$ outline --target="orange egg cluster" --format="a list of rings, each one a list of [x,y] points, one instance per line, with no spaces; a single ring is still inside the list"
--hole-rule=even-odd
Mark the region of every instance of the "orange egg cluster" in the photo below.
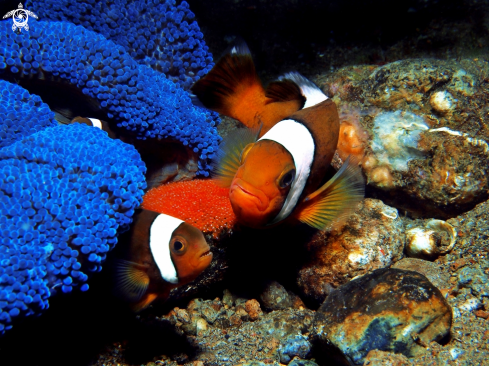
[[[209,179],[204,180],[200,179],[196,179],[190,181],[171,183],[154,188],[148,191],[143,198],[142,208],[173,216],[189,223],[200,229],[205,233],[212,233],[216,239],[223,229],[231,229],[236,222],[236,218],[233,212],[229,199],[229,188],[221,188]]]

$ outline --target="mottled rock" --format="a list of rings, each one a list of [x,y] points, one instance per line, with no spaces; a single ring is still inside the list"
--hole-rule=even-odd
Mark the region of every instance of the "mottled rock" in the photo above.
[[[250,320],[257,320],[263,313],[260,307],[260,305],[258,301],[254,299],[252,299],[245,302],[245,309],[248,314],[250,318]]]
[[[351,126],[344,142],[341,135],[338,147],[340,153],[354,141],[356,146],[362,146],[363,154],[359,156],[372,195],[390,205],[408,211],[412,216],[426,218],[433,217],[446,219],[467,211],[486,199],[489,194],[489,131],[487,121],[482,117],[489,105],[489,99],[485,85],[487,66],[484,60],[470,59],[460,61],[417,59],[397,61],[375,68],[346,67],[336,72],[322,84],[325,91],[333,95],[333,100],[337,103],[342,125]],[[368,136],[366,140],[361,136]]]
[[[266,287],[260,297],[261,302],[265,310],[269,311],[276,310],[283,310],[291,307],[296,308],[300,308],[305,306],[302,301],[298,296],[291,292],[286,290],[282,285],[275,281],[271,281]]]
[[[414,258],[404,258],[394,264],[390,267],[403,270],[409,270],[417,272],[427,277],[430,282],[436,287],[441,290],[445,290],[450,288],[449,274],[441,270],[440,265],[426,260]]]
[[[307,337],[302,334],[297,334],[295,335],[291,335],[279,346],[278,351],[279,356],[282,363],[286,363],[290,362],[293,357],[297,356],[301,358],[307,358],[311,350],[311,343],[309,342]]]
[[[202,316],[207,322],[212,324],[217,318],[220,314],[221,309],[222,307],[220,301],[216,300],[215,300],[211,302],[204,302],[200,308],[200,313],[201,311]]]
[[[357,276],[365,274],[379,268],[383,268],[402,258],[404,245],[403,225],[398,216],[397,210],[384,204],[380,200],[370,199],[364,199],[354,214],[350,216],[345,224],[326,233],[322,232],[317,233],[307,245],[310,254],[309,261],[305,263],[299,272],[298,284],[306,297],[319,303],[323,301],[332,288],[340,286]]]
[[[223,293],[223,298],[222,300],[223,304],[228,305],[226,306],[232,307],[234,304],[235,298],[232,294],[228,289],[225,289]]]
[[[286,289],[276,281],[273,281],[268,284],[263,292],[260,296],[260,299],[265,309],[270,311],[273,310],[281,310],[292,306],[292,299],[290,298]]]
[[[420,354],[424,351],[424,346],[434,340],[439,341],[449,334],[452,318],[452,312],[440,291],[430,283],[426,277],[416,272],[396,269],[380,269],[354,280],[332,292],[317,312],[311,332],[323,353],[333,353],[340,362],[347,365],[362,365],[369,351],[376,349],[403,354],[409,358]]]
[[[296,357],[287,365],[290,366],[317,366],[319,365],[315,362],[310,360],[304,360]]]
[[[386,352],[378,350],[371,350],[365,358],[364,366],[406,366],[410,364],[409,359],[405,356],[401,354],[397,354],[389,352]]]

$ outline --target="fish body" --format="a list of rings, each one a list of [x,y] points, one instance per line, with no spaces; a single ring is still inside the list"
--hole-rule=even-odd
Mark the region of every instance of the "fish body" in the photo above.
[[[297,219],[319,229],[324,229],[332,223],[348,214],[364,196],[364,180],[358,165],[348,160],[333,178],[325,184],[321,185],[336,150],[339,134],[339,118],[335,104],[313,83],[298,73],[287,73],[264,89],[256,73],[247,46],[240,45],[232,48],[203,79],[197,81],[191,89],[197,102],[208,108],[237,119],[250,129],[228,134],[221,145],[213,174],[221,185],[230,188],[230,201],[239,222],[250,227],[262,228],[277,224],[289,218]]]
[[[78,117],[73,118],[70,123],[77,123],[86,124],[86,125],[95,127],[107,132],[109,137],[113,139],[119,138],[119,137],[111,128],[108,122],[95,118],[89,118],[77,116]]]
[[[171,289],[187,284],[199,276],[210,264],[213,256],[207,243],[201,231],[191,225],[173,217],[147,210],[139,210],[129,231],[120,235],[118,246],[124,247],[125,251],[124,258],[115,261],[116,293],[129,302],[135,311],[141,311],[157,298],[167,298]]]

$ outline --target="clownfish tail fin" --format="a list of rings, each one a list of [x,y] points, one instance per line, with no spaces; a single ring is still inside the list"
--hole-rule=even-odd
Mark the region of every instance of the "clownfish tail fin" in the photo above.
[[[241,154],[243,150],[248,144],[256,142],[261,129],[261,125],[260,128],[255,129],[243,128],[238,129],[231,132],[223,138],[215,158],[212,163],[212,171],[211,175],[218,185],[222,187],[230,187],[236,173],[241,164]]]
[[[146,293],[141,300],[136,303],[130,305],[130,308],[136,313],[141,311],[150,305],[158,296],[156,293]]]
[[[262,84],[257,75],[251,54],[245,42],[241,41],[231,47],[215,65],[210,72],[199,80],[191,87],[192,99],[198,104],[202,105],[207,108],[223,114],[240,120],[239,112],[236,111],[240,102],[245,98],[253,98],[256,94],[260,99],[264,99],[264,92]]]
[[[288,80],[296,84],[300,90],[303,97],[305,101],[303,108],[307,108],[313,106],[322,102],[328,98],[321,90],[317,85],[297,72],[292,72],[282,75],[278,80],[282,81]]]
[[[345,220],[355,209],[357,205],[364,197],[365,183],[361,170],[356,161],[352,161],[349,157],[333,177],[325,184],[313,193],[306,197],[298,211],[297,218],[300,221],[320,230],[326,230],[334,224],[337,224]]]

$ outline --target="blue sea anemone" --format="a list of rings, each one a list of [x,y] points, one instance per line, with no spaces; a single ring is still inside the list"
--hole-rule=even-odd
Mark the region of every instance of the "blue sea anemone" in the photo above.
[[[57,88],[64,86],[76,89],[92,101],[100,105],[101,110],[106,113],[108,121],[127,131],[133,136],[139,139],[154,138],[163,139],[167,138],[179,141],[199,155],[199,174],[207,176],[220,138],[215,127],[217,120],[216,114],[192,105],[189,94],[162,74],[144,65],[139,65],[122,47],[106,39],[101,35],[66,22],[39,22],[29,19],[30,31],[19,34],[14,33],[9,22],[0,22],[0,78],[9,79],[17,78],[22,81],[35,79],[47,86],[54,81]]]
[[[36,95],[32,95],[26,90],[19,86],[0,79],[0,148],[7,146],[23,138],[39,131],[47,127],[56,126],[57,124],[54,118],[54,113],[51,112],[47,104],[43,103],[40,97]]]
[[[11,327],[15,318],[38,314],[49,306],[48,299],[54,291],[70,292],[77,288],[85,292],[88,288],[87,280],[91,274],[100,270],[107,253],[117,243],[117,233],[131,223],[134,210],[142,201],[143,190],[146,186],[144,175],[146,169],[134,147],[117,140],[110,139],[104,131],[81,124],[52,127],[31,135],[0,150],[0,334]]]
[[[123,47],[139,64],[143,64],[163,73],[170,79],[185,89],[189,89],[191,85],[212,68],[213,64],[212,56],[204,42],[202,33],[187,2],[183,1],[178,6],[174,0],[106,0],[96,1],[92,0],[81,2],[66,0],[27,1],[26,7],[36,13],[42,20],[67,21],[101,34],[106,38]]]

